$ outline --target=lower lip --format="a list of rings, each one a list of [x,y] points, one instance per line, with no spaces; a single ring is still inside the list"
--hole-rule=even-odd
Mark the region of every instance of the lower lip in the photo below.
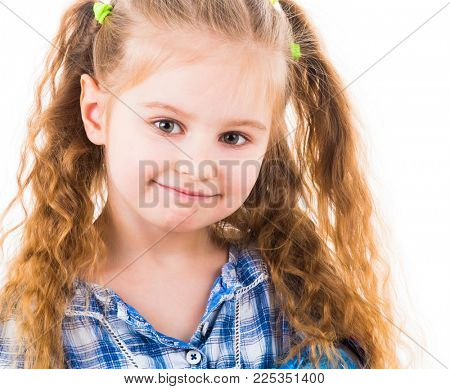
[[[161,184],[155,181],[152,182],[154,182],[163,188],[174,192],[178,193],[181,197],[198,199],[201,198],[207,198],[216,197],[214,196],[194,195],[186,194],[188,193],[181,192],[175,189]]]

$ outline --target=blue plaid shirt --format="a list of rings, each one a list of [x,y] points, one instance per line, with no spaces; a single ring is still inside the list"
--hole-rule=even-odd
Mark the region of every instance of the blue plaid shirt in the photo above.
[[[267,267],[257,251],[251,248],[238,250],[236,246],[230,245],[228,260],[212,287],[205,311],[196,330],[188,343],[159,332],[132,306],[123,301],[113,290],[77,279],[75,283],[75,294],[63,320],[62,329],[66,368],[159,368],[226,369],[232,368],[251,369],[277,368],[274,358],[287,355],[293,331],[279,308],[273,304],[273,289]],[[0,368],[14,367],[23,368],[23,356],[19,356],[18,365],[11,366],[14,349],[14,320],[0,328]],[[359,357],[348,347],[351,343],[337,348],[350,368],[361,368]],[[296,357],[279,368],[312,368],[307,352],[303,352],[299,362]],[[319,367],[328,368],[328,360],[324,356]],[[278,318],[281,326],[275,326]],[[89,297],[87,307],[84,301]],[[339,368],[345,368],[340,362]],[[89,289],[93,292],[88,296]]]

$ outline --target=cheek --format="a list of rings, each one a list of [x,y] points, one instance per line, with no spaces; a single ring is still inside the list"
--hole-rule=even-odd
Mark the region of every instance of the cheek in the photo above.
[[[142,124],[142,121],[134,123],[131,119],[128,127],[121,127],[120,123],[116,122],[111,128],[107,150],[107,158],[110,172],[112,177],[115,177],[117,182],[123,182],[120,186],[126,185],[131,189],[138,188],[139,185],[147,183],[157,176],[158,172],[170,161],[171,153],[173,154],[173,146],[161,137],[157,138],[146,132],[146,126]]]
[[[127,129],[111,128],[109,141],[105,151],[105,157],[107,164],[109,178],[114,186],[120,190],[121,193],[127,197],[133,196],[134,193],[137,193],[143,177],[142,173],[145,169],[146,160],[142,157],[146,148],[137,136],[133,135]]]
[[[248,160],[235,167],[229,171],[225,178],[228,197],[232,198],[233,202],[233,207],[237,208],[243,204],[250,194],[257,180],[260,171],[261,165],[259,162],[253,160]]]
[[[111,183],[124,196],[129,198],[134,196],[139,187],[139,161],[130,154],[122,152],[115,152],[114,147],[108,151],[108,156],[106,157],[108,166],[108,176]]]

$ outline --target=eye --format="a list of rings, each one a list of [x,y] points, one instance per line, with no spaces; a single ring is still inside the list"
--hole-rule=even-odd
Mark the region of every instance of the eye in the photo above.
[[[250,141],[248,137],[239,132],[230,132],[226,134],[225,133],[224,137],[231,141],[230,145],[235,146],[241,146],[244,144],[249,142]],[[236,140],[239,142],[239,137],[243,138],[244,142],[241,143],[234,143],[235,139]]]
[[[173,134],[170,123],[171,124],[173,124],[179,127],[180,127],[180,125],[174,121],[170,120],[166,120],[162,120],[155,121],[150,123],[159,130],[160,130],[168,134]],[[167,123],[163,126],[156,123],[158,123]]]
[[[229,132],[221,136],[227,140],[225,142],[231,146],[235,146],[240,147],[246,143],[250,142],[250,138],[243,134],[235,131],[236,132]],[[177,126],[181,129],[181,125],[179,125],[176,121],[164,119],[155,121],[149,123],[152,125],[152,126],[168,135],[175,134],[172,130],[171,124]],[[243,140],[239,142],[239,136]],[[159,123],[166,123],[163,125],[157,123]]]

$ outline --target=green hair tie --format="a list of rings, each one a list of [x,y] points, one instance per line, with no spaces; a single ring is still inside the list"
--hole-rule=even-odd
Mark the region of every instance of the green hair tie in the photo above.
[[[301,56],[301,52],[300,45],[297,43],[293,42],[292,44],[291,42],[291,55],[294,60],[298,60]]]
[[[93,10],[95,15],[95,19],[101,24],[103,24],[106,17],[112,12],[113,6],[109,4],[97,1],[93,6]]]
[[[290,45],[291,51],[291,55],[294,60],[298,60],[301,56],[301,52],[299,43],[293,42]],[[279,4],[279,0],[270,0],[271,3],[278,12],[282,13],[284,11],[283,10],[280,3]]]
[[[270,0],[272,4],[277,11],[282,12],[282,10],[281,6],[279,2],[279,0]]]

